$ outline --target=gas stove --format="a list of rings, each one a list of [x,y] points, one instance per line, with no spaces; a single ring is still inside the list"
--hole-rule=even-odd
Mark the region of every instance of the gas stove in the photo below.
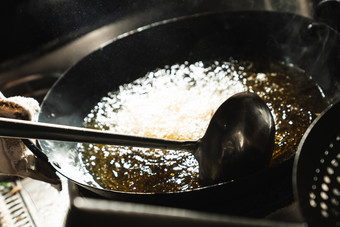
[[[107,199],[78,186],[61,176],[63,189],[59,192],[47,184],[30,179],[0,178],[0,181],[5,182],[11,186],[17,186],[22,190],[12,195],[7,187],[0,186],[1,199],[7,203],[0,203],[0,227],[7,219],[8,226],[51,226],[49,227],[88,225],[103,225],[108,223],[123,224],[127,226],[137,225],[162,226],[178,225],[213,226],[305,226],[292,192],[291,174],[292,162],[287,162],[286,170],[270,185],[281,190],[273,191],[269,186],[268,191],[256,190],[256,185],[250,186],[257,193],[257,197],[253,195],[253,191],[240,200],[234,200],[235,205],[241,205],[246,209],[242,210],[224,212],[218,209],[202,210],[187,206],[178,206],[150,203],[146,201],[136,202]],[[40,102],[56,80],[71,66],[85,56],[121,34],[150,23],[174,17],[208,11],[241,10],[258,10],[281,11],[299,14],[308,17],[312,17],[312,2],[306,1],[295,1],[284,3],[280,1],[246,1],[247,4],[236,1],[202,1],[193,2],[187,1],[150,1],[146,5],[139,1],[123,3],[119,1],[114,4],[109,4],[105,1],[100,1],[102,7],[106,4],[109,9],[105,10],[98,20],[88,19],[86,23],[77,23],[76,14],[71,14],[70,18],[75,20],[73,25],[77,27],[76,31],[58,28],[59,36],[52,32],[48,34],[55,34],[38,43],[26,43],[33,46],[22,51],[16,50],[16,55],[6,59],[2,56],[3,60],[0,66],[0,90],[7,96],[21,95],[35,98]],[[61,15],[67,15],[65,11],[70,10],[64,2]],[[88,6],[76,10],[84,10],[83,14],[91,12]],[[80,7],[78,1],[70,1],[72,7]],[[17,205],[13,207],[9,201],[17,201]],[[50,6],[48,0],[44,6]],[[263,201],[264,195],[269,196]],[[252,205],[247,207],[249,200]]]
[[[63,190],[59,191],[46,183],[34,180],[28,178],[22,179],[0,176],[0,222],[0,226],[7,227],[20,227],[54,226],[56,227],[64,225],[66,215],[70,207],[70,198],[67,185],[68,183],[66,179],[61,177]]]
[[[111,199],[107,199],[74,184],[61,176],[63,189],[58,191],[48,184],[30,179],[19,180],[9,179],[1,179],[2,183],[6,182],[6,186],[0,185],[0,199],[1,203],[0,212],[0,220],[1,226],[19,226],[30,227],[49,226],[53,227],[66,226],[84,226],[105,225],[109,223],[123,224],[126,226],[133,226],[139,223],[150,226],[170,226],[174,223],[183,226],[293,226],[305,226],[303,218],[300,213],[297,202],[295,202],[290,198],[285,198],[287,193],[277,196],[275,203],[271,203],[265,200],[261,200],[258,205],[259,211],[244,215],[238,214],[239,215],[224,214],[220,212],[209,212],[186,208],[181,208],[170,206],[163,206],[144,203],[129,202]],[[18,189],[16,193],[11,193],[14,187]],[[253,195],[247,198],[254,198],[257,196]]]

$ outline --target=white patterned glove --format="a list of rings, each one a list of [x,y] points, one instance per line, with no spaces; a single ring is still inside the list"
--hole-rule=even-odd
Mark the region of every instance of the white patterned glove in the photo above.
[[[20,139],[8,138],[0,137],[0,174],[7,175],[11,175],[23,177],[23,178],[28,177],[45,182],[50,183],[58,189],[61,190],[61,183],[60,179],[56,173],[47,162],[43,161],[35,156],[23,143]],[[0,117],[12,118],[26,120],[36,121],[40,110],[39,104],[35,99],[18,96],[7,98],[0,92]]]

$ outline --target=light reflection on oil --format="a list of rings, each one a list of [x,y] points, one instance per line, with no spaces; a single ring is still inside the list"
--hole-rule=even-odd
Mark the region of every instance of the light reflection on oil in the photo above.
[[[302,72],[292,67],[274,63],[267,71],[258,71],[255,64],[250,62],[239,62],[232,60],[228,61],[198,62],[193,64],[187,62],[181,65],[167,66],[163,69],[158,69],[146,75],[146,79],[126,85],[121,89],[136,89],[133,94],[143,95],[148,92],[152,92],[152,88],[159,85],[158,83],[170,83],[175,78],[178,84],[186,89],[194,88],[212,90],[213,96],[206,99],[202,98],[198,102],[197,106],[204,105],[216,97],[222,102],[228,97],[224,93],[227,89],[231,94],[246,90],[258,94],[267,104],[274,116],[276,129],[275,142],[275,147],[271,165],[279,164],[295,154],[298,144],[306,129],[319,113],[325,108],[326,104],[320,91],[316,84]],[[82,159],[87,169],[99,185],[106,189],[135,192],[155,192],[159,193],[166,192],[189,190],[199,187],[198,176],[198,164],[193,155],[187,152],[181,151],[150,149],[83,144],[78,148],[82,153]],[[130,128],[122,132],[125,126],[118,125],[123,117],[108,116],[107,113],[119,114],[124,107],[119,98],[121,93],[117,92],[112,96],[105,97],[94,109],[85,120],[86,127],[108,130],[115,130],[120,133],[128,133],[137,129]],[[178,134],[184,128],[189,128],[179,124],[175,130],[163,135],[165,129],[161,127],[158,132],[163,138],[174,139],[198,139],[204,134],[207,124],[214,110],[210,113],[201,115],[203,120],[194,123],[197,127],[195,133],[190,133],[190,138]],[[179,111],[185,103],[181,103],[170,106],[171,111]],[[169,121],[178,118],[166,115],[162,117]],[[139,110],[151,114],[153,109]],[[157,136],[157,132],[141,136]],[[149,122],[144,122],[143,127],[148,127]],[[170,75],[176,77],[166,77]],[[192,100],[190,96],[188,100]]]

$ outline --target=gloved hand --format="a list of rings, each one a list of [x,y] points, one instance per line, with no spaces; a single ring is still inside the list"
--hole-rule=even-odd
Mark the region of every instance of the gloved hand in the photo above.
[[[4,138],[0,137],[0,174],[19,176],[24,178],[28,177],[45,182],[50,183],[58,189],[61,190],[61,183],[60,179],[54,170],[53,170],[48,163],[39,159],[26,147],[20,139]],[[40,110],[39,104],[35,99],[31,98],[21,97],[19,96],[7,98],[0,92],[0,117],[20,119],[27,120],[36,121]]]

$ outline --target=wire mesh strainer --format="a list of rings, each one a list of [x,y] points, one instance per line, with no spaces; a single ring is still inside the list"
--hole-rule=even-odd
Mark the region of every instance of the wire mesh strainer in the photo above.
[[[293,174],[293,182],[295,194],[299,202],[301,211],[309,226],[340,226],[340,103],[339,101],[321,114],[308,129],[300,143],[295,160]]]

